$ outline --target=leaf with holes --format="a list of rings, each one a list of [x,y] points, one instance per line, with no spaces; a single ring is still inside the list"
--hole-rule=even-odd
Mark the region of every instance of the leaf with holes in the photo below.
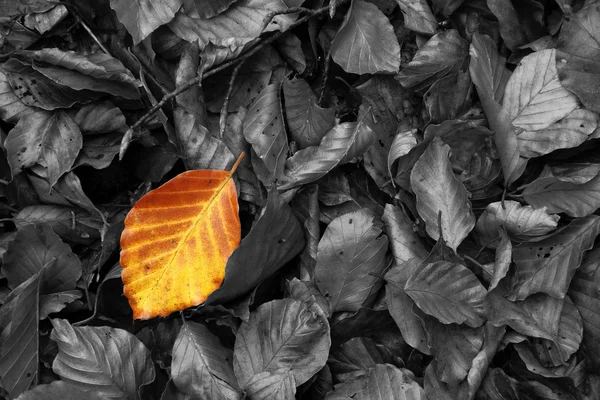
[[[71,169],[82,146],[82,136],[80,130],[69,115],[62,111],[53,112],[37,111],[22,118],[16,126],[10,131],[5,144],[8,152],[8,159],[14,176],[23,170],[38,164],[44,165],[48,170],[49,185],[54,186],[60,177]]]
[[[284,166],[288,150],[288,145],[284,122],[283,112],[280,99],[280,85],[276,84],[271,84],[261,91],[248,111],[244,120],[243,134],[246,139],[250,144],[266,168],[273,179],[279,177],[283,171]]]
[[[593,215],[574,220],[566,227],[553,235],[542,240],[523,243],[513,249],[513,259],[517,266],[513,282],[513,287],[509,299],[514,300],[522,300],[532,294],[541,292],[559,298],[563,298],[567,292],[571,279],[582,260],[584,253],[591,248],[597,235],[600,231],[600,217]]]
[[[230,255],[240,244],[240,224],[236,189],[232,177],[241,157],[231,171],[201,170],[184,172],[160,187],[148,193],[135,204],[125,220],[125,228],[121,237],[121,263],[123,271],[124,292],[128,299],[136,319],[146,319],[158,316],[166,316],[173,312],[200,304],[221,285],[225,274],[225,265]]]

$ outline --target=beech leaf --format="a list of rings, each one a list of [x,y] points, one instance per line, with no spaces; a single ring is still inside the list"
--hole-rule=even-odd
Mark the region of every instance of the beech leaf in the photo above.
[[[557,298],[563,298],[567,292],[572,277],[579,266],[586,251],[592,248],[594,241],[600,230],[600,216],[589,216],[573,220],[567,227],[540,241],[528,242],[523,243],[513,249],[513,259],[517,266],[514,278],[513,287],[509,300],[522,300],[532,294],[542,292]]]
[[[482,244],[490,244],[498,237],[497,232],[498,228],[503,227],[510,236],[518,240],[527,240],[527,238],[544,235],[555,229],[560,218],[558,215],[549,214],[545,207],[536,209],[528,205],[524,206],[517,202],[512,200],[506,200],[503,202],[495,202],[488,204],[485,210],[478,219],[476,226],[476,231],[480,235],[479,239]]]
[[[351,5],[340,28],[331,44],[331,55],[334,61],[341,66],[344,71],[357,74],[396,73],[400,66],[400,47],[392,26],[387,17],[381,12],[377,6],[362,0],[355,0]]]
[[[406,27],[411,30],[426,35],[434,35],[437,30],[437,21],[432,12],[426,0],[396,0],[403,14]]]
[[[125,26],[132,37],[135,45],[136,45],[158,28],[163,25],[171,21],[182,4],[183,0],[170,0],[162,1],[157,3],[150,0],[110,0],[110,6],[115,12],[121,23]]]
[[[241,232],[236,191],[232,176],[238,163],[231,171],[211,170],[201,170],[184,172],[146,195],[135,204],[125,220],[125,228],[121,236],[121,251],[120,262],[123,267],[124,292],[128,299],[136,319],[146,319],[158,316],[166,316],[175,311],[200,304],[221,285],[225,274],[225,266],[230,255],[239,246]]]
[[[76,388],[86,391],[91,391],[100,395],[138,400],[141,399],[139,391],[141,386],[151,383],[155,376],[155,370],[148,349],[133,335],[125,330],[103,326],[95,327],[73,327],[68,321],[60,319],[51,320],[53,328],[50,338],[58,345],[58,354],[54,360],[52,366],[53,371]]]
[[[571,13],[564,21],[558,38],[556,56],[558,75],[563,86],[577,95],[585,107],[600,114],[600,103],[597,94],[600,89],[598,81],[598,72],[600,68],[600,33],[597,29],[597,22],[600,17],[600,4],[591,3],[575,13]]]
[[[347,122],[334,126],[323,138],[318,146],[312,146],[297,152],[286,163],[286,169],[279,186],[279,190],[287,190],[299,185],[314,182],[325,175],[337,166],[364,152],[370,145],[373,139],[372,130],[364,121],[360,120],[356,122]]]
[[[533,53],[525,57],[517,67],[508,81],[503,99],[502,105],[509,115],[513,125],[517,128],[529,131],[544,129],[571,113],[578,105],[577,98],[560,84],[556,67],[555,54],[554,48]]]
[[[335,122],[334,116],[335,110],[331,108],[321,108],[317,103],[317,101],[310,87],[306,81],[300,78],[296,78],[292,80],[285,80],[283,84],[283,91],[285,102],[286,118],[289,126],[291,139],[297,143],[300,149],[319,145],[323,136],[334,126]]]
[[[260,306],[251,314],[248,322],[243,322],[238,330],[234,351],[233,368],[241,388],[254,398],[260,399],[275,398],[286,398],[281,396],[273,397],[269,393],[282,391],[293,396],[297,386],[304,383],[325,365],[331,343],[329,335],[329,324],[322,312],[306,303],[288,298],[269,302]],[[277,387],[283,384],[283,388]]]
[[[71,169],[82,146],[82,136],[79,129],[70,116],[62,111],[53,112],[37,111],[23,117],[9,133],[5,144],[8,152],[8,159],[14,176],[24,169],[39,164],[47,167],[50,186],[54,186],[60,177]]]
[[[277,178],[282,174],[288,151],[287,135],[285,129],[283,113],[280,98],[280,85],[276,84],[269,85],[260,92],[250,108],[244,120],[243,132],[246,139],[252,145],[253,149],[264,164],[270,174],[273,178]]]
[[[333,311],[357,311],[383,284],[377,276],[382,274],[386,267],[386,254],[388,246],[388,240],[382,231],[382,224],[377,222],[374,215],[367,209],[363,208],[355,212],[345,214],[333,220],[328,226],[319,242],[315,270],[315,281],[321,292],[329,297]]]
[[[528,203],[537,208],[546,207],[549,212],[554,213],[559,213],[563,212],[572,217],[584,217],[591,214],[600,207],[600,175],[596,175],[595,177],[584,183],[576,183],[569,181],[564,181],[557,177],[552,176],[539,178],[530,183],[523,192],[523,197]]]
[[[454,70],[459,68],[464,58],[468,56],[469,50],[469,44],[460,35],[457,30],[451,29],[433,36],[425,45],[420,48],[407,66],[400,71],[396,78],[405,88],[413,88],[416,90],[421,90],[429,86],[437,80],[445,76]]]
[[[459,245],[466,237],[475,225],[475,218],[472,212],[468,193],[464,186],[453,174],[449,158],[450,147],[436,137],[414,166],[411,175],[411,184],[417,198],[417,209],[426,224],[427,232],[432,239],[438,240],[441,232],[450,248],[456,250]],[[441,228],[438,224],[440,211],[441,213]]]
[[[405,291],[425,313],[433,316],[444,324],[456,323],[460,324],[464,323],[471,327],[477,327],[483,324],[485,311],[484,306],[484,299],[487,292],[472,272],[463,265],[446,261],[438,261],[426,265],[416,271],[406,282]]]
[[[206,398],[227,400],[232,399],[241,399],[242,395],[239,390],[233,371],[232,361],[232,352],[221,344],[216,336],[209,331],[207,327],[201,324],[192,322],[185,322],[181,328],[173,347],[173,360],[171,366],[173,381],[180,391],[195,398]]]

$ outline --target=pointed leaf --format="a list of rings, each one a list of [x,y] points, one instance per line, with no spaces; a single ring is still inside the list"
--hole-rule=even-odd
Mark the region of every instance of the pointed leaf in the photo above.
[[[276,272],[301,251],[304,246],[304,239],[302,227],[285,201],[281,199],[276,190],[271,190],[261,216],[239,246],[227,260],[223,285],[212,293],[207,300],[207,304],[222,304],[244,295],[253,290],[256,286]],[[249,264],[256,267],[248,268]]]
[[[529,184],[523,192],[523,197],[528,203],[537,208],[546,207],[550,213],[559,213],[563,212],[572,217],[584,217],[591,214],[600,207],[600,175],[597,175],[587,182],[582,184],[564,181],[556,177],[551,177],[539,178]]]
[[[173,359],[171,367],[173,381],[180,391],[195,398],[228,399],[241,399],[242,395],[238,388],[231,361],[232,357],[232,352],[221,344],[218,338],[210,332],[206,326],[192,322],[184,322],[173,347]]]
[[[533,131],[524,131],[518,134],[520,153],[524,157],[538,157],[552,152],[558,149],[570,148],[578,146],[587,140],[591,134],[595,131],[598,125],[599,115],[591,111],[584,109],[575,109],[565,117],[544,129]]]
[[[285,80],[283,84],[283,92],[285,100],[286,120],[290,130],[290,138],[297,143],[298,147],[301,149],[311,146],[318,146],[324,135],[335,125],[335,110],[331,108],[321,108],[317,103],[317,101],[310,87],[306,81],[300,78],[296,78],[292,80]]]
[[[258,394],[283,384],[292,389],[291,394],[295,393],[295,387],[304,383],[325,365],[331,343],[328,321],[321,312],[303,302],[291,299],[271,301],[260,306],[252,313],[248,322],[243,322],[238,330],[234,351],[234,372],[242,389],[246,391],[253,398]],[[260,399],[274,398],[261,395]]]
[[[232,5],[224,12],[214,17],[207,19],[181,12],[178,12],[168,26],[176,35],[189,42],[198,42],[202,51],[210,43],[220,46],[233,48],[245,45],[259,36],[262,32],[279,31],[284,31],[297,19],[297,14],[278,15],[265,27],[265,19],[271,12],[284,12],[290,8],[300,6],[303,2],[299,0],[284,1],[280,0],[241,0]]]
[[[560,80],[563,86],[577,95],[587,109],[600,113],[600,103],[597,94],[600,89],[598,78],[600,67],[600,33],[597,28],[597,22],[600,17],[600,4],[590,2],[588,6],[582,8],[576,13],[572,13],[564,19],[558,39],[556,55],[557,65]]]
[[[577,97],[561,86],[557,73],[554,48],[533,53],[525,57],[517,67],[508,81],[502,103],[503,107],[508,113],[514,127],[529,131],[544,129],[566,116],[578,106]]]
[[[468,194],[464,186],[453,174],[449,159],[450,148],[439,139],[435,138],[417,162],[411,173],[411,182],[412,188],[417,198],[417,210],[426,223],[427,234],[435,240],[439,240],[440,230],[449,247],[455,250],[473,228],[475,224],[475,218],[472,212]],[[440,211],[441,213],[441,228],[438,224]]]
[[[285,130],[283,113],[279,94],[280,90],[280,84],[271,84],[262,90],[257,97],[248,111],[244,120],[243,134],[246,139],[252,146],[254,150],[273,178],[279,177],[283,171],[284,166],[288,151],[287,135]]]
[[[392,26],[388,19],[376,5],[360,0],[352,1],[351,6],[345,17],[344,21],[331,44],[331,55],[334,61],[342,67],[346,72],[358,74],[368,73],[372,74],[385,72],[396,73],[400,66],[400,47]]]
[[[444,261],[439,261],[426,265],[415,272],[408,280],[405,286],[405,291],[424,312],[435,317],[443,324],[455,323],[460,324],[464,323],[469,326],[474,327],[480,326],[484,321],[484,299],[487,292],[473,273],[461,264]]]
[[[523,243],[513,249],[513,259],[517,266],[514,279],[512,292],[509,299],[514,300],[522,300],[532,294],[540,292],[559,298],[563,298],[567,292],[571,279],[581,262],[584,253],[592,247],[595,239],[600,231],[600,216],[589,216],[584,218],[576,219],[563,229],[551,236],[541,241]]]
[[[279,190],[287,190],[299,185],[314,182],[325,175],[337,166],[361,154],[369,147],[373,140],[372,129],[363,121],[347,122],[334,126],[323,138],[319,146],[313,146],[299,151],[289,158],[286,164],[287,168],[279,186]]]
[[[58,380],[52,382],[49,384],[40,385],[28,391],[21,394],[16,400],[80,400],[85,398],[87,400],[105,400],[107,398],[96,393],[81,390],[63,381]]]
[[[64,244],[48,224],[29,225],[25,226],[18,231],[15,240],[11,242],[5,255],[2,267],[2,273],[7,277],[9,287],[15,288],[45,268],[49,268],[44,285],[44,293],[48,294],[73,289],[82,272],[81,262],[68,245]]]
[[[384,213],[382,219],[385,225],[385,230],[390,242],[390,246],[395,262],[396,268],[403,270],[403,284],[412,274],[414,270],[411,266],[418,265],[427,257],[428,253],[421,241],[420,237],[413,229],[413,223],[401,208],[388,204],[386,204]]]
[[[124,292],[128,299],[136,319],[146,319],[158,316],[166,316],[173,312],[202,303],[222,283],[227,260],[240,241],[240,224],[236,191],[232,176],[236,166],[231,172],[216,170],[201,170],[182,173],[157,189],[150,192],[137,202],[125,220],[125,228],[121,237],[121,263],[123,271]]]
[[[478,219],[476,226],[476,230],[479,235],[479,239],[482,244],[488,244],[498,237],[497,232],[498,228],[503,227],[510,236],[518,240],[527,240],[527,238],[544,235],[556,229],[560,216],[549,214],[545,207],[537,209],[530,206],[523,206],[518,202],[511,200],[504,200],[504,202],[495,202],[488,204],[485,210]]]
[[[121,110],[108,101],[102,101],[82,106],[73,117],[73,121],[78,125],[83,135],[95,135],[105,133],[119,132],[124,134],[128,128],[125,117]]]
[[[230,168],[235,161],[231,152],[223,142],[210,134],[207,125],[206,107],[203,94],[200,85],[196,85],[176,97],[177,103],[174,113],[175,132],[181,148],[181,154],[187,169],[205,169],[224,170]],[[197,76],[199,63],[198,48],[195,44],[189,48],[181,57],[175,76],[175,82],[178,87]]]
[[[404,87],[419,90],[426,88],[439,79],[445,76],[460,65],[469,52],[469,44],[460,35],[456,30],[452,29],[435,35],[422,47],[417,52],[410,62],[396,77]]]
[[[418,33],[429,35],[434,35],[437,30],[437,21],[432,12],[426,0],[396,0],[404,17],[404,22],[407,28]]]
[[[319,243],[315,273],[315,281],[321,292],[329,297],[333,311],[356,311],[381,287],[382,283],[378,277],[386,268],[386,254],[388,246],[388,238],[383,234],[381,223],[374,221],[375,217],[368,209],[361,209],[355,212],[345,214],[333,220],[328,226]]]
[[[37,111],[22,118],[16,126],[10,131],[5,143],[8,153],[8,159],[14,176],[23,170],[39,163],[47,167],[49,182],[52,187],[62,175],[71,169],[82,146],[82,138],[80,130],[69,115],[61,111],[55,112]]]
[[[38,382],[39,354],[39,305],[38,301],[40,285],[43,278],[43,272],[40,271],[27,279],[10,293],[0,311],[0,378],[3,384],[3,388],[8,391],[10,397],[14,398]]]
[[[158,28],[163,25],[171,21],[182,4],[182,0],[167,0],[156,3],[149,0],[110,0],[110,6],[115,11],[119,20],[127,29],[133,39],[134,45],[136,45]]]
[[[497,102],[501,101],[504,95],[505,89],[511,73],[506,67],[506,59],[499,55],[496,44],[489,36],[475,33],[472,40],[469,51],[471,58],[469,66],[471,77],[480,95],[484,95],[492,99]]]
[[[72,327],[68,321],[60,319],[52,319],[53,328],[50,338],[58,345],[58,354],[53,362],[52,369],[61,379],[82,390],[91,391],[104,396],[140,400],[139,387],[150,383],[154,380],[155,374],[154,367],[148,350],[135,336],[124,330],[102,326],[98,327]]]

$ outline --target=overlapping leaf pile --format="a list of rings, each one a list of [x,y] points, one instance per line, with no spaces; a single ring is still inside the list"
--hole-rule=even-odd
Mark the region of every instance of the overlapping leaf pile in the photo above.
[[[600,126],[600,2],[592,0],[311,0],[132,0],[66,1],[0,1],[0,341],[0,398],[17,399],[390,399],[428,400],[600,399],[600,247],[595,240],[600,232]],[[202,178],[174,181],[144,196],[182,172]],[[242,152],[246,154],[232,178],[227,172]],[[124,234],[124,220],[136,202]]]

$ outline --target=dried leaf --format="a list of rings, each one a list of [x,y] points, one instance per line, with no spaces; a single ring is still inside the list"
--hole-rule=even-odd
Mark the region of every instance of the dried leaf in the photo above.
[[[291,80],[285,80],[283,84],[283,91],[285,102],[286,119],[289,126],[291,139],[297,143],[299,149],[318,145],[325,134],[334,126],[335,122],[334,116],[335,110],[331,108],[321,108],[317,103],[317,101],[310,87],[307,82],[299,78]]]
[[[252,146],[254,150],[268,171],[272,179],[276,179],[282,174],[288,151],[287,135],[286,135],[283,112],[280,99],[280,85],[276,84],[271,84],[261,91],[249,109],[244,120],[243,134],[246,139]]]
[[[426,35],[434,35],[437,31],[437,21],[432,12],[426,0],[396,0],[403,14],[406,27],[411,30]]]
[[[584,217],[591,214],[600,207],[600,175],[597,175],[587,182],[581,184],[568,181],[564,181],[554,176],[550,177],[539,178],[530,183],[523,192],[523,197],[528,203],[537,208],[547,207],[548,212],[559,213],[563,212],[572,217]]]
[[[60,319],[52,319],[53,328],[50,338],[58,345],[58,354],[54,360],[52,366],[53,371],[70,384],[84,391],[90,391],[105,396],[140,400],[140,387],[153,381],[155,377],[155,371],[148,349],[133,335],[125,330],[103,326],[97,327],[73,327],[68,321]]]
[[[14,176],[24,169],[39,164],[44,165],[48,170],[49,185],[54,186],[60,177],[71,169],[82,146],[82,138],[80,130],[69,115],[61,111],[55,112],[37,111],[22,118],[10,132],[5,144],[8,152],[8,159]]]
[[[388,19],[379,9],[376,5],[360,0],[355,0],[352,4],[340,28],[331,44],[331,55],[334,61],[341,66],[344,71],[355,74],[396,73],[400,66],[400,47],[392,26]]]
[[[449,247],[455,250],[473,228],[475,224],[475,218],[471,210],[471,205],[468,198],[468,193],[462,184],[454,175],[451,168],[449,158],[449,146],[443,143],[439,138],[435,138],[417,162],[411,173],[411,184],[417,198],[417,210],[426,223],[427,232],[432,239],[438,240],[441,232]],[[438,217],[441,211],[441,219]],[[441,220],[441,226],[438,225]]]
[[[469,48],[468,42],[463,39],[457,31],[452,29],[435,35],[423,46],[419,49],[411,61],[396,77],[404,87],[416,90],[420,90],[424,89],[456,69],[459,68],[464,58],[468,56]]]
[[[383,284],[377,276],[382,274],[386,267],[386,255],[388,244],[387,236],[383,235],[381,223],[376,221],[374,215],[367,209],[361,209],[357,211],[342,215],[331,222],[324,233],[318,248],[315,270],[315,281],[322,293],[328,296],[333,311],[356,311],[362,306],[370,306],[364,304]]]
[[[545,235],[555,229],[560,218],[558,215],[549,214],[545,207],[537,209],[530,206],[523,206],[518,202],[511,200],[506,200],[503,202],[495,202],[488,204],[485,210],[478,219],[476,226],[476,230],[479,235],[479,241],[486,245],[491,244],[498,237],[497,232],[498,228],[503,227],[510,236],[518,240],[526,240],[533,237]]]
[[[405,291],[425,313],[433,316],[444,324],[456,323],[460,324],[464,323],[471,327],[477,327],[483,324],[485,311],[484,306],[484,299],[487,292],[472,272],[463,265],[446,261],[429,263],[416,271],[406,282]]]
[[[79,400],[83,398],[90,400],[104,400],[104,397],[96,393],[82,390],[75,387],[64,381],[57,380],[52,382],[49,384],[40,385],[28,391],[21,394],[16,400]]]
[[[577,95],[585,107],[600,114],[600,104],[597,94],[600,89],[598,81],[598,72],[600,68],[600,34],[597,29],[597,22],[600,17],[600,4],[589,3],[589,5],[580,9],[577,13],[571,13],[564,19],[556,48],[556,56],[558,75],[563,86]]]
[[[272,393],[281,392],[294,395],[297,386],[304,383],[325,365],[331,343],[329,335],[329,325],[325,317],[318,309],[303,302],[291,299],[271,301],[260,306],[252,313],[248,322],[243,322],[238,331],[234,349],[234,371],[241,388],[254,398],[260,399],[275,398],[287,398],[272,395]]]
[[[182,0],[168,0],[157,3],[147,0],[134,0],[133,2],[126,0],[110,0],[110,6],[115,12],[121,23],[125,26],[132,37],[135,45],[136,45],[158,28],[163,25],[171,21],[182,4]]]
[[[238,214],[237,194],[232,177],[235,167],[232,172],[216,170],[189,171],[179,175],[162,186],[150,192],[137,202],[125,220],[125,229],[121,237],[121,263],[123,271],[124,292],[128,299],[136,319],[146,319],[158,316],[166,316],[173,312],[202,303],[214,291],[221,285],[225,274],[225,265],[229,257],[240,241],[240,222]]]
[[[573,220],[568,226],[551,236],[539,241],[523,243],[513,249],[513,259],[517,266],[514,279],[512,292],[508,299],[515,300],[522,300],[532,294],[541,292],[559,298],[563,298],[567,291],[572,277],[579,266],[585,252],[592,248],[594,241],[600,230],[600,217],[594,216],[590,216]]]
[[[492,12],[499,21],[500,29],[500,33],[504,42],[509,49],[513,51],[519,47],[529,42],[527,37],[519,20],[517,13],[510,0],[487,0],[487,5]]]
[[[480,96],[484,95],[492,99],[497,102],[501,101],[504,95],[505,89],[511,73],[506,67],[506,59],[499,55],[496,44],[489,36],[475,33],[471,44],[469,50],[471,57],[469,68],[472,80],[476,87]]]
[[[372,130],[364,121],[360,120],[356,122],[347,122],[334,126],[323,138],[319,146],[313,146],[299,151],[289,158],[286,164],[287,168],[279,186],[279,190],[286,190],[302,184],[313,182],[325,175],[337,166],[361,154],[369,147],[373,139]]]
[[[233,371],[232,361],[232,352],[221,344],[216,336],[209,331],[207,327],[201,324],[192,322],[184,322],[173,347],[173,361],[171,366],[173,381],[180,391],[195,398],[207,398],[223,400],[236,399],[241,399],[242,395],[239,390]]]
[[[525,57],[517,67],[508,81],[503,99],[502,105],[509,115],[513,125],[518,128],[528,131],[532,131],[544,129],[566,116],[576,108],[578,104],[575,96],[561,85],[556,67],[555,49],[550,49],[536,52]]]

